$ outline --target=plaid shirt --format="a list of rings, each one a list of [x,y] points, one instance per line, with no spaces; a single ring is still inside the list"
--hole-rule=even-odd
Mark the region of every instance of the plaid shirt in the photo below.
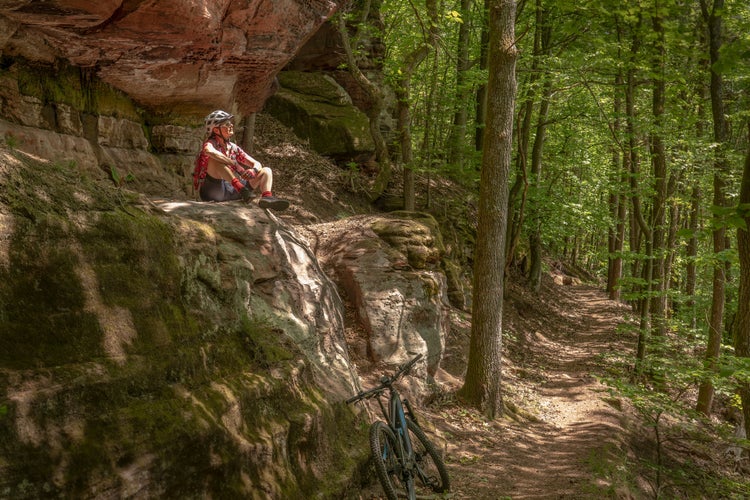
[[[211,143],[213,147],[236,162],[229,167],[239,175],[243,174],[245,169],[239,166],[237,163],[246,165],[252,163],[245,152],[238,146],[234,143],[228,142],[223,145],[216,138],[211,137],[202,144],[201,149],[196,158],[195,165],[193,172],[193,184],[195,191],[199,190],[205,179],[209,160],[209,155],[205,151],[206,144]]]

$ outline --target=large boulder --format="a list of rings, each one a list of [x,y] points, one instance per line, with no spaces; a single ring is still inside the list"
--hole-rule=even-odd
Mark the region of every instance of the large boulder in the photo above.
[[[359,382],[349,365],[339,296],[310,251],[290,228],[254,205],[149,200],[96,179],[72,166],[39,162],[22,153],[0,149],[0,416],[0,496],[11,498],[150,498],[154,497],[273,498],[335,498],[361,478],[356,463],[364,463],[368,451],[364,435],[351,436],[355,417],[339,402],[354,393]]]
[[[446,278],[440,267],[442,255],[439,231],[433,218],[421,214],[355,215],[343,221],[316,225],[309,228],[315,235],[319,254],[326,270],[336,280],[355,310],[357,318],[366,333],[364,351],[357,354],[377,362],[396,364],[405,362],[416,354],[422,354],[426,357],[428,375],[434,375],[439,368],[449,327],[449,309]]]
[[[285,71],[279,74],[280,89],[267,101],[264,110],[295,131],[296,135],[309,141],[310,146],[319,153],[345,162],[352,159],[371,156],[374,151],[374,145],[367,116],[354,105],[346,91],[332,78],[324,74],[290,71]]]
[[[426,354],[427,362],[416,371],[429,377],[416,383],[412,396],[418,399],[440,366],[447,327],[446,281],[438,266],[442,248],[429,218],[414,216],[367,216],[304,228],[304,235],[255,205],[148,198],[95,176],[71,163],[41,162],[24,153],[0,148],[0,395],[0,491],[9,498],[93,497],[338,498],[368,478],[363,471],[369,453],[365,433],[358,432],[354,414],[341,403],[362,385],[349,357],[360,341],[345,338],[345,306],[338,292],[339,288],[356,301],[360,318],[369,335],[369,357],[381,367],[401,363],[416,353]],[[314,252],[306,242],[309,230],[328,234]],[[324,256],[339,283],[332,282],[315,255]]]

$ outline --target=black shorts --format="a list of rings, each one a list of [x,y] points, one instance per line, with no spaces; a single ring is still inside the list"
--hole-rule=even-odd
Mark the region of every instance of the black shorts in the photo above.
[[[207,174],[199,191],[200,199],[203,201],[214,201],[219,202],[226,201],[239,200],[242,198],[239,192],[228,181],[221,179],[217,179],[210,176]],[[247,181],[240,180],[245,186]]]

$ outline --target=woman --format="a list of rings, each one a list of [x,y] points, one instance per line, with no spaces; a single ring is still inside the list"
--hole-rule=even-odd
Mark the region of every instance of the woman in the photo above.
[[[248,201],[253,197],[251,189],[260,189],[261,197],[258,204],[261,208],[267,208],[275,210],[285,210],[289,205],[288,201],[274,197],[271,190],[273,180],[272,171],[246,153],[238,146],[230,140],[234,133],[232,119],[233,115],[221,110],[216,110],[205,118],[206,131],[208,135],[202,146],[197,158],[193,176],[194,186],[203,201],[218,201],[241,200]]]

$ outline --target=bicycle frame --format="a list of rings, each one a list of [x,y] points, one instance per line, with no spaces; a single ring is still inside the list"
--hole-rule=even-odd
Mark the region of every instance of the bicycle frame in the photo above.
[[[361,392],[345,401],[349,404],[371,398],[376,397],[384,420],[374,422],[370,428],[370,444],[376,459],[376,470],[389,498],[396,499],[397,490],[389,476],[397,478],[410,500],[415,500],[418,488],[428,488],[435,492],[441,492],[449,490],[449,479],[443,463],[437,453],[420,428],[409,401],[401,396],[394,384],[413,367],[416,362],[422,358],[421,354],[413,358],[392,375],[381,377],[379,385],[369,390]],[[422,468],[425,463],[433,463],[433,469],[429,474]],[[388,390],[388,402],[384,403],[383,396]],[[419,448],[419,452],[415,447],[415,443]]]
[[[408,471],[404,477],[408,492],[409,498],[413,498],[413,482],[415,478],[414,469],[416,469],[415,462],[415,454],[409,433],[406,418],[406,412],[408,412],[410,417],[414,420],[413,413],[407,400],[402,400],[399,392],[393,385],[394,380],[383,380],[389,393],[389,406],[387,411],[379,394],[377,400],[384,418],[388,426],[393,430],[396,435],[399,448],[402,448],[396,454],[403,471]]]

